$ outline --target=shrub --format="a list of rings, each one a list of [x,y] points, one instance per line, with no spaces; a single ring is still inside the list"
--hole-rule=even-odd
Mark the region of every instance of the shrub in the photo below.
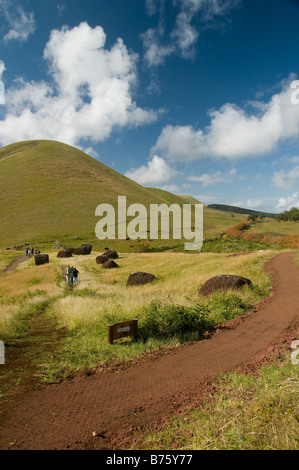
[[[262,239],[262,235],[260,233],[254,232],[250,232],[245,234],[244,233],[243,239],[246,241],[258,242]]]
[[[241,315],[251,307],[251,303],[247,300],[239,295],[235,292],[231,293],[222,292],[218,291],[213,296],[211,303],[211,310],[213,313],[213,318],[215,322],[220,323],[228,321],[233,319]]]
[[[160,302],[154,301],[148,306],[144,310],[141,318],[138,337],[143,341],[146,341],[150,338],[164,338],[177,336],[181,339],[186,338],[186,335],[193,333],[197,338],[201,337],[203,333],[207,331],[213,326],[213,322],[208,318],[209,310],[206,306],[198,304],[192,307],[187,307],[180,305],[176,305],[172,304],[168,305],[162,305]]]
[[[236,226],[234,226],[226,229],[226,232],[224,237],[230,239],[240,239],[242,236],[242,231],[238,230]]]

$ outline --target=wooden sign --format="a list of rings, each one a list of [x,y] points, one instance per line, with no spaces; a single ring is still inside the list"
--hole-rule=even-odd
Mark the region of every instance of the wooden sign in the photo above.
[[[136,336],[138,332],[138,322],[137,318],[132,320],[126,321],[109,325],[108,328],[108,342],[112,345],[114,340],[129,336]]]

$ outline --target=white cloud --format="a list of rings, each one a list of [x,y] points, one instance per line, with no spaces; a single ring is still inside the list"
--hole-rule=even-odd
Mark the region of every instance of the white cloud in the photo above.
[[[18,140],[41,139],[53,139],[77,146],[81,139],[89,139],[94,142],[105,141],[115,128],[144,125],[155,121],[157,117],[156,112],[139,108],[131,96],[137,81],[136,63],[137,55],[129,52],[120,38],[110,50],[105,49],[106,36],[100,25],[92,29],[85,21],[78,26],[71,29],[64,27],[60,30],[53,30],[44,51],[44,56],[49,68],[49,81],[27,82],[19,78],[6,93],[6,115],[4,120],[0,121],[0,142],[4,145]]]
[[[299,180],[299,166],[296,166],[288,171],[282,170],[278,172],[275,172],[272,179],[273,182],[275,187],[282,188],[292,188]]]
[[[208,192],[203,194],[198,194],[193,197],[201,202],[206,205],[213,204],[228,204],[227,199],[222,195],[217,194],[217,193]]]
[[[231,169],[228,173],[223,173],[219,171],[212,174],[207,173],[200,176],[193,176],[188,178],[188,180],[202,183],[203,188],[204,187],[215,184],[224,183],[231,183],[236,175],[237,172],[236,169]]]
[[[88,147],[88,148],[84,150],[83,148],[83,150],[85,153],[93,157],[94,158],[98,158],[99,156],[98,152],[91,147]]]
[[[173,0],[173,4],[174,8],[179,7],[179,11],[176,17],[174,26],[168,37],[165,38],[164,17],[167,13],[165,7],[164,0],[146,0],[146,4],[148,15],[152,16],[159,11],[159,23],[158,27],[149,29],[142,35],[145,52],[145,60],[148,66],[155,66],[163,64],[166,58],[172,54],[176,53],[185,58],[191,58],[194,54],[194,48],[202,29],[209,27],[214,27],[217,23],[216,18],[225,18],[230,10],[238,4],[240,0]],[[167,4],[168,9],[170,4]]]
[[[299,196],[298,192],[295,192],[290,195],[285,197],[280,197],[277,204],[277,209],[281,212],[286,210],[290,210],[293,207],[299,207]]]
[[[299,207],[299,195],[296,191],[290,195],[281,197],[277,196],[273,196],[264,198],[255,198],[241,199],[237,200],[226,198],[223,194],[211,193],[199,194],[194,197],[201,201],[205,204],[224,204],[242,208],[265,212],[271,212],[275,214],[288,210],[292,207],[296,206]]]
[[[176,176],[177,172],[168,165],[162,158],[157,155],[155,155],[148,163],[147,165],[144,165],[136,169],[131,169],[124,175],[142,185],[160,185],[169,181]]]
[[[147,13],[149,16],[153,16],[157,11],[157,2],[160,0],[145,0],[146,5]]]
[[[174,194],[179,194],[181,191],[180,187],[178,185],[174,185],[173,184],[169,185],[165,185],[159,186],[159,190],[160,189],[170,192]]]
[[[289,210],[290,208],[295,206],[299,207],[299,193],[295,192],[287,196],[275,196],[264,198],[255,198],[244,200],[233,201],[229,204],[236,206],[255,210],[260,211],[276,213],[279,213],[285,210]]]
[[[6,70],[5,65],[5,64],[1,59],[0,61],[0,81],[2,78],[3,72]]]
[[[246,114],[244,110],[230,103],[224,105],[218,110],[214,110],[209,113],[211,120],[210,126],[204,130],[200,129],[196,130],[191,126],[166,126],[162,131],[151,152],[158,152],[167,159],[181,161],[190,161],[207,157],[218,158],[236,159],[267,154],[275,148],[280,141],[299,136],[299,105],[292,104],[290,84],[285,84],[281,92],[272,96],[268,103],[264,103],[262,107],[251,114]]]
[[[0,0],[0,9],[9,27],[9,31],[5,34],[4,38],[4,42],[8,42],[13,40],[22,42],[26,41],[31,34],[33,34],[36,28],[34,12],[25,12],[23,8],[17,3],[10,0]]]
[[[156,66],[160,65],[164,63],[166,57],[170,56],[175,50],[175,45],[168,45],[164,46],[160,44],[160,32],[156,29],[149,29],[144,33],[142,35],[143,43],[145,50],[144,58],[148,66]]]
[[[65,4],[61,3],[58,3],[56,6],[58,10],[60,16],[62,15],[66,7]]]

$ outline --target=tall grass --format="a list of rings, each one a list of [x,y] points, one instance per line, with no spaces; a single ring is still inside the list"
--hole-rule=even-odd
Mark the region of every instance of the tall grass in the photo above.
[[[213,324],[226,321],[239,315],[263,297],[267,296],[271,281],[263,269],[264,261],[274,254],[257,253],[243,257],[228,257],[218,254],[203,254],[197,255],[168,253],[156,254],[127,254],[118,259],[119,269],[106,272],[92,260],[78,258],[73,260],[80,272],[80,282],[77,288],[72,291],[67,290],[56,301],[50,309],[59,326],[68,332],[66,337],[62,342],[52,372],[58,375],[72,370],[93,367],[106,362],[128,360],[160,347],[174,347],[185,341],[198,340]],[[246,287],[238,292],[222,292],[206,298],[199,295],[200,286],[211,276],[225,273],[240,274],[253,280],[253,288]],[[130,338],[116,341],[112,347],[107,341],[107,329],[109,324],[131,319],[138,318],[139,337],[134,340]],[[126,288],[126,281],[130,272],[136,270],[136,266],[157,276],[153,283],[131,288]]]
[[[105,270],[95,262],[96,253],[90,257],[74,256],[71,263],[79,269],[79,285],[72,289],[67,288],[62,275],[62,269],[65,264],[65,260],[57,258],[55,253],[50,253],[50,264],[36,267],[33,260],[28,260],[17,268],[16,273],[1,274],[0,293],[0,337],[12,341],[26,332],[31,316],[47,301],[47,313],[53,317],[58,328],[64,328],[66,335],[57,348],[57,355],[50,369],[50,377],[58,377],[73,370],[94,367],[107,362],[132,359],[160,347],[174,347],[184,341],[196,340],[215,323],[226,321],[239,315],[263,297],[267,296],[271,281],[263,269],[264,262],[275,253],[254,253],[244,256],[228,257],[224,254],[147,253],[139,254],[122,254],[118,260],[119,269]],[[211,276],[224,273],[244,275],[253,281],[253,288],[246,287],[239,291],[217,293],[210,297],[202,297],[199,293],[200,286]],[[119,340],[111,346],[107,341],[107,329],[109,324],[137,318],[139,322],[139,337]],[[126,283],[128,275],[137,269],[155,274],[156,278],[151,284],[127,288]]]
[[[0,300],[0,339],[6,343],[11,342],[27,334],[30,328],[30,324],[29,320],[48,305],[49,300],[44,291],[37,290],[29,295],[12,298],[10,302],[6,301]]]

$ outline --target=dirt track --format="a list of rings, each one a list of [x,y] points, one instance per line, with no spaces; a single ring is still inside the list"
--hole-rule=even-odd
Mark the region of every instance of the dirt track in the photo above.
[[[12,264],[5,269],[6,274],[7,273],[10,273],[16,270],[19,265],[20,264],[28,259],[29,258],[25,255],[21,256],[19,256]]]
[[[0,449],[112,449],[135,429],[167,417],[182,404],[194,403],[200,399],[200,393],[205,383],[225,371],[246,367],[288,336],[289,328],[299,320],[299,269],[293,261],[294,253],[286,253],[276,256],[265,267],[273,276],[273,295],[254,312],[249,313],[231,324],[230,328],[221,329],[209,339],[196,343],[184,345],[173,350],[158,353],[110,370],[99,371],[92,375],[79,377],[60,384],[44,386],[27,392],[15,402],[8,404],[1,418]],[[95,438],[93,432],[98,433]]]

